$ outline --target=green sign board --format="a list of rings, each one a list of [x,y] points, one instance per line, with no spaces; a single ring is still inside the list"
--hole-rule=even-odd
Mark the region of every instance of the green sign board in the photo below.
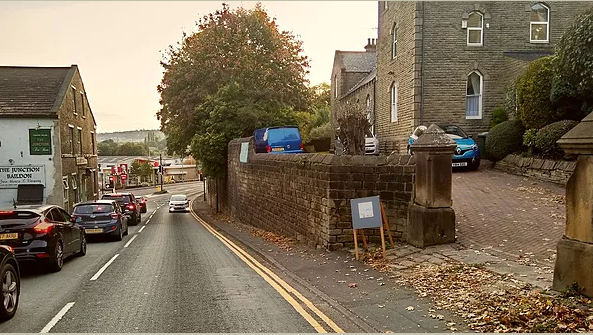
[[[30,155],[52,155],[51,138],[51,129],[29,129],[29,133]]]

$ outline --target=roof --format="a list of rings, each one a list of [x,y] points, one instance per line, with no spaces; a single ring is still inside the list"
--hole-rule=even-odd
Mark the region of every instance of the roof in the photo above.
[[[0,116],[25,116],[38,117],[45,116],[50,117],[57,116],[57,110],[61,103],[74,74],[77,68],[76,64],[69,67],[29,67],[7,66],[0,66]]]
[[[16,209],[12,207],[6,209],[1,211],[15,211],[25,210],[34,212],[41,213],[50,208],[57,207],[59,206],[44,204],[34,204],[32,205],[19,205],[15,206],[17,207]]]
[[[335,55],[336,61],[338,61],[342,69],[346,72],[362,72],[367,73],[373,70],[376,65],[377,61],[377,57],[375,52],[359,51],[341,51],[337,50]]]
[[[525,61],[532,61],[542,57],[544,57],[552,55],[554,53],[551,51],[542,50],[540,51],[506,51],[502,54],[508,57]]]
[[[375,66],[370,73],[362,79],[349,90],[343,97],[347,96],[355,91],[359,88],[367,84],[375,79],[377,74],[377,69]]]
[[[91,200],[77,203],[73,206],[85,205],[90,204],[111,204],[114,202],[116,202],[116,200],[112,199],[101,199],[99,200]]]

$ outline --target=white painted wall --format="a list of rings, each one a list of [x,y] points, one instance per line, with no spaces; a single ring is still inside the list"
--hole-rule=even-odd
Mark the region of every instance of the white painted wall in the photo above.
[[[5,118],[0,118],[0,166],[11,166],[9,159],[13,160],[13,166],[39,165],[45,165],[45,178],[44,203],[52,203],[58,205],[62,205],[63,191],[61,179],[61,161],[58,120],[52,119]],[[52,134],[52,155],[29,155],[29,129],[35,129],[38,124],[41,128],[46,129],[51,128]],[[0,209],[12,208],[13,203],[13,199],[17,200],[17,188],[12,188],[8,189],[0,188]]]

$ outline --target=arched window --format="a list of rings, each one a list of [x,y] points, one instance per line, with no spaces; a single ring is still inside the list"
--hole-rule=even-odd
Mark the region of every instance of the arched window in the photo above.
[[[467,81],[466,104],[466,119],[482,119],[483,91],[483,78],[481,74],[476,71],[472,71],[468,76]]]
[[[473,12],[468,16],[467,27],[467,45],[476,46],[483,46],[483,15],[479,12]]]
[[[370,124],[370,130],[373,135],[375,134],[374,130],[374,126],[372,118],[372,114],[371,101],[370,95],[367,95],[366,100],[366,111],[367,119]]]
[[[391,32],[392,34],[392,59],[396,58],[397,54],[397,37],[398,29],[396,24],[394,24]]]
[[[391,116],[391,122],[397,122],[398,120],[397,99],[398,101],[398,88],[397,83],[393,82],[390,88],[390,96]]]
[[[531,7],[530,20],[530,41],[537,43],[545,43],[549,42],[549,8],[545,5],[541,3],[537,3]]]

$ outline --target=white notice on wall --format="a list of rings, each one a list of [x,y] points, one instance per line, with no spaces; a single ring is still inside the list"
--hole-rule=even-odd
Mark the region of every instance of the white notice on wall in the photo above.
[[[358,205],[359,217],[362,219],[366,218],[370,218],[374,216],[373,213],[373,206],[372,202],[364,202],[362,203],[358,203]]]

